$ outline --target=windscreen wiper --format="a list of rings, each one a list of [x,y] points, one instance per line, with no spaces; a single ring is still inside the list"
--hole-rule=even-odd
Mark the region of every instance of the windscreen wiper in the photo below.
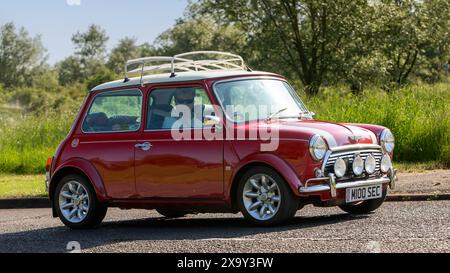
[[[276,116],[285,111],[289,109],[288,108],[284,108],[276,112],[271,114],[266,120],[266,121],[270,121],[271,120]]]

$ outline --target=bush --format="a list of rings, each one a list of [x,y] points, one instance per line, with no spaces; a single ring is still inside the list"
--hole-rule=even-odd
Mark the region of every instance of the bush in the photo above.
[[[450,145],[447,145],[442,147],[442,151],[440,157],[440,161],[448,168],[450,168]]]
[[[438,84],[434,85],[413,85],[387,93],[377,89],[368,89],[362,94],[358,96],[354,95],[349,91],[334,87],[324,89],[318,97],[306,99],[306,103],[311,111],[316,112],[318,119],[340,122],[369,123],[385,126],[391,129],[396,138],[395,159],[401,161],[415,162],[440,160],[448,162],[449,154],[447,150],[450,145],[449,137],[450,133],[450,117],[448,111],[450,107],[450,84]]]
[[[119,78],[121,78],[120,77],[110,70],[104,67],[100,69],[99,70],[95,75],[90,77],[86,80],[87,88],[90,90],[99,85],[103,83],[115,80]]]

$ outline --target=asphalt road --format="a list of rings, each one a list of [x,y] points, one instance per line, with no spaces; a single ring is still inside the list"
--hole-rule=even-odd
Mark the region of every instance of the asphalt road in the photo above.
[[[123,211],[111,208],[103,225],[99,229],[83,231],[73,231],[64,227],[58,219],[51,218],[50,209],[22,209],[0,210],[0,252],[66,252],[68,242],[76,241],[75,246],[79,243],[82,252],[269,252],[450,252],[450,201],[429,201],[425,202],[387,202],[377,211],[369,215],[359,216],[351,216],[342,212],[337,208],[316,208],[309,206],[298,212],[295,218],[285,226],[265,228],[253,227],[243,220],[240,214],[205,214],[170,220],[162,218],[154,211],[135,210]]]

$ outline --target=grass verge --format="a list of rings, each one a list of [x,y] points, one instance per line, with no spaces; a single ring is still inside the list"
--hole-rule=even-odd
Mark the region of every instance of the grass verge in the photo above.
[[[433,170],[443,169],[447,169],[446,165],[441,162],[437,161],[430,161],[426,162],[394,162],[394,166],[399,172],[406,173],[418,173]]]
[[[45,185],[44,183],[45,179],[44,175],[20,175],[0,174],[0,199],[12,198],[35,197],[46,197]]]

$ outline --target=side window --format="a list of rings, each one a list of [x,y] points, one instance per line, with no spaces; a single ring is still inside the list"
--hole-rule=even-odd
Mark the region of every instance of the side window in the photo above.
[[[214,115],[213,108],[205,90],[201,88],[193,87],[186,88],[160,89],[153,90],[150,94],[150,98],[148,104],[148,108],[146,130],[164,130],[198,128],[202,128],[203,126],[204,115]],[[183,117],[183,113],[187,113],[190,117]]]
[[[127,91],[117,91],[104,93],[96,96],[91,105],[82,127],[83,131],[87,133],[110,132],[121,132],[136,131],[140,129],[141,119],[142,95],[139,90],[129,90]]]

